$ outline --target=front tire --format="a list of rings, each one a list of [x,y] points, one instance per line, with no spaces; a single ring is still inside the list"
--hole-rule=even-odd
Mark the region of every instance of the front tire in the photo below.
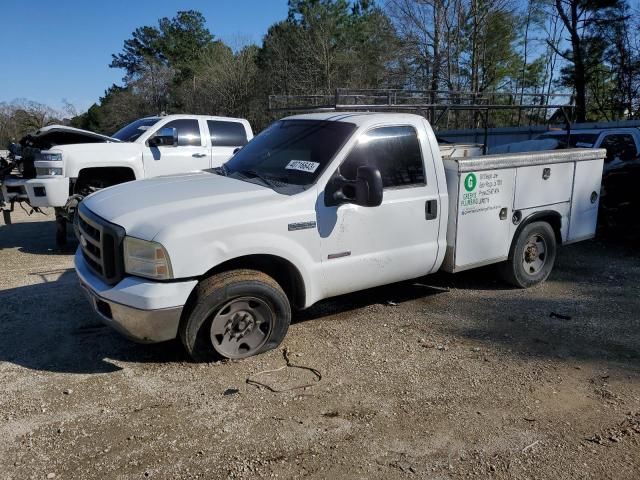
[[[221,358],[238,359],[256,355],[277,347],[285,337],[291,320],[291,307],[286,295],[280,286],[274,279],[259,271],[242,269],[229,271],[214,275],[200,282],[182,320],[179,331],[180,338],[189,355],[196,361],[209,361]]]
[[[56,215],[56,243],[57,247],[62,248],[66,246],[67,242],[67,220],[64,216],[60,215]]]
[[[524,227],[512,245],[508,259],[502,266],[502,275],[505,281],[519,288],[528,288],[546,280],[552,271],[555,262],[557,246],[555,234],[551,226],[545,222],[533,222]]]

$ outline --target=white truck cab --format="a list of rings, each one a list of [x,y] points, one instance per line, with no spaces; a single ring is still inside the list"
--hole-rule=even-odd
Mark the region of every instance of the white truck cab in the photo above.
[[[525,288],[545,280],[553,267],[557,245],[590,237],[594,234],[604,151],[579,149],[536,153],[443,158],[429,123],[418,115],[403,114],[355,113],[327,113],[292,116],[274,123],[217,170],[145,180],[110,187],[89,196],[80,205],[76,228],[80,243],[74,261],[83,291],[103,320],[136,341],[157,342],[179,337],[193,358],[216,356],[238,359],[272,349],[281,342],[289,326],[292,308],[306,308],[327,297],[418,277],[443,269],[454,272],[492,263],[501,263],[507,280]]]
[[[221,165],[233,155],[234,150],[245,145],[254,136],[247,120],[233,118],[181,114],[161,117],[148,117],[137,120],[123,128],[101,143],[86,143],[56,146],[41,152],[40,160],[34,162],[38,178],[26,180],[25,185],[30,204],[35,207],[63,207],[74,192],[85,195],[96,189],[130,180],[203,170]]]

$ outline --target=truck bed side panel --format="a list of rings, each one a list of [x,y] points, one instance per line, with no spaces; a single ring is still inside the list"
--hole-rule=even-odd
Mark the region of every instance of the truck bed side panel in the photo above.
[[[594,149],[569,149],[571,150],[493,155],[474,158],[450,158],[444,160],[450,199],[450,213],[447,236],[447,252],[442,268],[449,272],[455,272],[502,261],[507,259],[514,235],[520,222],[512,219],[515,211],[523,221],[538,212],[553,212],[561,217],[560,235],[563,241],[576,241],[593,236],[595,232],[602,167],[606,151]]]

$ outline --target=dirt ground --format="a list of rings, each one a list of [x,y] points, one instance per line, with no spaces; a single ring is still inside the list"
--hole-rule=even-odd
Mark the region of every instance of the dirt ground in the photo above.
[[[439,274],[415,281],[331,299],[297,315],[282,348],[241,362],[198,364],[188,362],[178,342],[148,346],[131,343],[100,323],[79,291],[72,267],[72,250],[55,252],[53,215],[31,217],[18,213],[12,226],[0,228],[0,478],[312,478],[389,479],[403,478],[640,479],[640,255],[637,241],[592,241],[561,248],[556,269],[547,283],[526,291],[511,289],[497,281],[492,268],[456,275]]]

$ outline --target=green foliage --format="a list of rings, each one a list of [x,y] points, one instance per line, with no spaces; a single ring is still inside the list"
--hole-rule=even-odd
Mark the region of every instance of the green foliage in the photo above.
[[[481,31],[480,40],[483,44],[482,55],[481,76],[479,86],[479,91],[491,91],[498,90],[511,80],[517,77],[522,60],[516,51],[514,46],[517,38],[517,23],[513,12],[499,10],[488,13],[485,27]]]
[[[611,31],[616,29],[620,24],[625,22],[623,11],[627,5],[625,0],[567,0],[563,2],[556,0],[556,10],[563,22],[568,35],[569,47],[563,52],[559,52],[567,62],[561,71],[561,84],[576,90],[577,121],[594,120],[608,117],[607,113],[600,108],[593,108],[600,100],[603,94],[602,88],[606,88],[608,82],[604,81],[606,67],[603,68],[607,46],[606,36]]]
[[[558,84],[570,91],[579,90],[581,80],[589,100],[588,118],[618,118],[639,113],[640,57],[634,43],[635,34],[626,0],[529,0],[525,3],[508,0],[389,0],[383,3],[372,0],[289,0],[288,16],[270,27],[260,45],[247,45],[234,51],[208,31],[204,16],[195,10],[180,11],[172,18],[161,18],[155,26],[141,26],[124,41],[122,51],[113,55],[110,67],[124,70],[123,86],[112,85],[101,99],[85,113],[72,119],[72,125],[108,134],[134,119],[148,114],[183,112],[247,117],[258,130],[273,118],[266,109],[269,94],[322,95],[317,102],[325,102],[337,89],[400,88],[470,90],[477,92],[514,91],[512,97],[500,97],[499,101],[519,101],[528,93],[544,93],[552,88],[555,70],[562,73]],[[552,18],[563,27],[564,41],[543,40]],[[492,121],[503,124],[520,123],[522,113],[501,112]],[[575,32],[571,32],[572,19],[563,17],[556,5],[564,6],[568,13],[572,4],[576,6]],[[529,121],[541,119],[528,112]],[[559,70],[554,58],[561,58]]]
[[[158,20],[158,27],[146,26],[137,28],[132,34],[132,38],[125,40],[122,53],[112,55],[112,61],[109,67],[125,69],[126,74],[125,81],[129,81],[144,72],[146,64],[153,63],[162,64],[177,70],[182,78],[187,78],[191,75],[193,62],[197,59],[201,51],[209,46],[213,40],[213,36],[207,28],[205,18],[200,12],[191,10],[180,11],[171,19],[165,17]]]
[[[389,65],[394,59],[397,42],[392,24],[383,11],[372,2],[364,0],[351,4],[345,0],[290,0],[288,19],[269,28],[258,59],[268,82],[267,90],[272,93],[290,94],[299,93],[330,94],[338,87],[364,88],[381,86],[387,83]]]

